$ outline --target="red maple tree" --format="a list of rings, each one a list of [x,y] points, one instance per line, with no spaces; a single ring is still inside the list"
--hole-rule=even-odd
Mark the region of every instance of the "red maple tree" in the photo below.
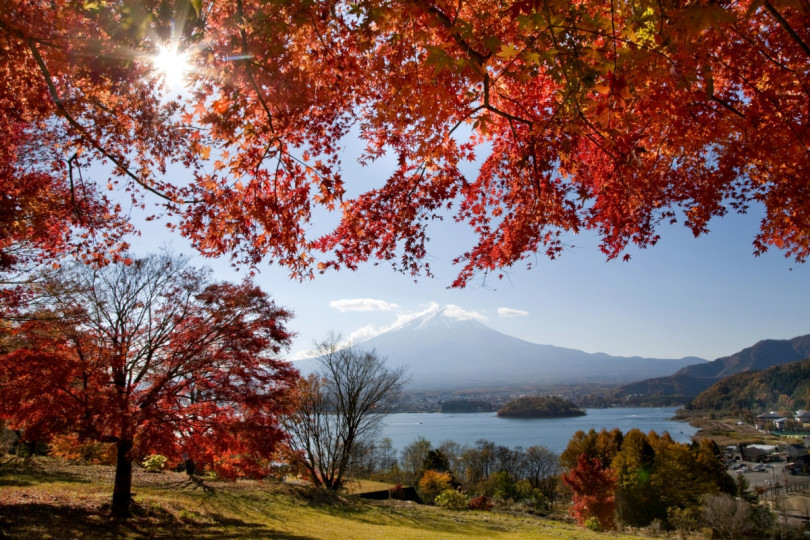
[[[584,525],[590,518],[596,518],[603,530],[613,529],[615,525],[616,493],[616,477],[610,469],[602,466],[598,459],[589,457],[583,454],[578,457],[576,466],[562,475],[562,480],[573,492],[570,512],[580,525]]]
[[[162,453],[175,463],[186,459],[226,477],[267,474],[267,461],[285,437],[278,417],[291,411],[298,373],[290,364],[276,357],[292,338],[284,326],[291,313],[275,305],[259,288],[247,281],[240,284],[210,282],[206,272],[186,266],[183,260],[162,254],[98,270],[77,266],[64,270],[40,291],[44,301],[30,319],[15,326],[0,358],[0,418],[5,418],[29,440],[45,439],[55,433],[76,432],[81,438],[114,443],[118,450],[113,502],[113,515],[124,516],[130,511],[132,462],[150,453]]]
[[[86,2],[9,0],[0,9],[0,73],[0,133],[6,146],[0,155],[0,191],[6,195],[0,248],[7,259],[10,247],[29,242],[57,252],[77,248],[89,258],[114,258],[128,219],[90,178],[78,174],[100,159],[112,166],[111,188],[129,191],[139,205],[147,193],[174,215],[180,231],[207,255],[231,254],[236,262],[252,264],[269,257],[302,277],[333,266],[353,268],[371,258],[390,260],[401,270],[416,273],[429,269],[424,261],[427,222],[450,213],[473,228],[478,240],[456,259],[463,266],[455,285],[461,286],[477,273],[511,265],[538,250],[554,257],[560,253],[563,232],[596,231],[608,258],[622,255],[629,244],[654,245],[660,224],[680,219],[696,234],[707,232],[711,218],[761,204],[765,214],[753,245],[756,254],[773,245],[801,262],[810,254],[810,86],[810,9],[804,0],[688,1],[432,0],[284,2],[175,0]],[[195,54],[189,91],[177,100],[161,100],[148,58],[170,37]],[[369,185],[358,182],[347,197],[340,166],[342,139],[351,133],[366,143],[361,161],[367,163],[389,153],[398,159],[394,173]],[[307,223],[318,205],[341,213],[340,223],[332,232],[313,238]],[[483,163],[476,177],[466,178],[459,165],[483,152]],[[173,160],[188,168],[183,179],[161,174]]]

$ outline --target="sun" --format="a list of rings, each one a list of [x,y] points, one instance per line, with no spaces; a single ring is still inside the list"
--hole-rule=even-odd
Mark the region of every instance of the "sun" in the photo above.
[[[160,75],[164,77],[166,84],[170,87],[178,87],[182,85],[185,78],[192,70],[189,54],[184,52],[179,51],[175,43],[159,47],[157,54],[152,57],[151,60],[154,70]]]

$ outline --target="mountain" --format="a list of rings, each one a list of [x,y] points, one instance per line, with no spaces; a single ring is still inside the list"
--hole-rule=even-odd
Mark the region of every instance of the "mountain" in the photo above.
[[[591,354],[578,350],[532,343],[501,333],[473,319],[459,320],[446,309],[435,311],[357,345],[364,350],[374,349],[393,367],[405,365],[411,378],[407,388],[427,390],[470,388],[490,388],[514,386],[592,383],[621,384],[647,377],[668,375],[687,365],[706,361],[695,357],[668,360],[637,357],[618,357],[600,353]],[[304,374],[313,370],[317,362],[310,360],[295,363]]]
[[[687,410],[702,410],[734,415],[749,411],[755,414],[772,410],[803,409],[810,407],[810,401],[808,397],[810,389],[810,358],[800,361],[776,366],[760,371],[749,371],[725,377],[697,396],[688,406]]]
[[[616,395],[648,396],[653,395],[676,396],[691,399],[722,379],[729,376],[741,373],[761,370],[810,358],[810,334],[787,340],[763,340],[730,356],[694,365],[686,366],[670,376],[649,379],[622,386],[617,390]]]

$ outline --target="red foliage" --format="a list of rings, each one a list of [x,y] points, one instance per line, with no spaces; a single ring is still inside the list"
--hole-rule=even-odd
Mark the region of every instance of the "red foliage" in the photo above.
[[[0,418],[8,418],[13,429],[21,429],[30,441],[57,433],[76,432],[84,439],[115,443],[119,450],[118,465],[157,452],[176,462],[187,458],[226,477],[266,475],[267,461],[285,437],[278,418],[291,410],[298,373],[290,364],[274,357],[289,343],[291,335],[282,325],[291,314],[276,305],[254,284],[208,283],[207,275],[165,255],[95,271],[81,267],[62,271],[61,281],[48,283],[41,293],[50,298],[47,310],[31,314],[34,318],[15,327],[7,347],[10,351],[0,355]]]
[[[614,525],[616,503],[615,499],[616,487],[616,477],[609,468],[603,468],[597,459],[580,454],[576,466],[562,475],[563,482],[573,491],[573,500],[570,512],[580,525],[584,525],[589,518],[594,517],[598,519],[603,530],[614,529]]]
[[[505,4],[493,0],[392,2],[328,0],[267,3],[253,0],[207,2],[200,14],[198,2],[85,2],[8,0],[0,12],[0,73],[4,82],[0,92],[0,265],[11,265],[23,245],[56,254],[76,250],[99,262],[118,256],[128,217],[98,187],[108,184],[143,206],[147,194],[177,217],[179,230],[207,255],[233,254],[235,262],[254,263],[268,257],[303,277],[332,266],[353,268],[371,258],[390,260],[403,272],[425,271],[426,222],[452,214],[472,227],[478,241],[456,259],[464,266],[454,285],[461,286],[477,272],[508,266],[537,252],[560,255],[562,232],[595,231],[608,258],[620,256],[628,245],[653,246],[661,224],[680,219],[697,235],[707,231],[710,219],[760,203],[766,212],[753,246],[757,255],[772,246],[803,262],[810,253],[810,134],[807,75],[810,62],[810,26],[803,3],[780,2],[528,1]],[[148,58],[169,37],[193,52],[192,89],[176,102],[161,98]],[[390,177],[346,191],[339,167],[343,136],[358,133],[364,144],[363,164],[390,154],[398,160]],[[316,207],[339,211],[342,219],[333,231],[317,237],[308,224]],[[102,160],[114,169],[96,185],[82,170]],[[462,175],[459,165],[474,158],[484,153],[478,176]],[[169,182],[164,172],[173,161],[183,166],[187,176]]]
[[[476,510],[487,511],[492,510],[494,505],[489,497],[482,495],[472,498],[469,502],[467,507],[471,510]]]

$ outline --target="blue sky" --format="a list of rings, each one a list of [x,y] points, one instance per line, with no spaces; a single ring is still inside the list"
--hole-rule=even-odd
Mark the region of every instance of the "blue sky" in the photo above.
[[[445,222],[431,226],[428,254],[435,278],[414,278],[394,272],[387,263],[362,265],[358,271],[331,272],[304,283],[289,279],[287,271],[268,264],[261,267],[255,280],[279,303],[296,313],[289,325],[297,334],[289,357],[298,359],[332,331],[359,342],[428,310],[450,305],[458,316],[475,317],[496,330],[532,342],[616,355],[673,358],[696,355],[710,360],[734,353],[765,338],[785,339],[810,333],[810,265],[798,265],[776,250],[756,259],[751,244],[761,217],[755,212],[745,216],[733,215],[711,222],[711,233],[696,239],[681,224],[663,227],[661,240],[654,248],[631,251],[631,261],[607,261],[597,247],[598,239],[590,233],[567,239],[574,246],[553,262],[539,255],[533,259],[531,271],[520,265],[505,271],[505,279],[475,279],[463,290],[448,289],[458,270],[450,261],[469,247],[472,236],[463,225]],[[186,241],[165,231],[158,222],[143,224],[144,235],[132,243],[136,254],[168,246],[179,252],[192,253]],[[348,191],[359,184],[365,188],[386,178],[386,162],[362,169],[347,158],[344,163]],[[194,257],[195,264],[212,266],[218,279],[242,279],[225,261]],[[324,226],[317,217],[312,227]]]
[[[692,355],[712,359],[735,352],[765,338],[789,338],[810,332],[810,298],[807,265],[796,267],[777,253],[754,259],[750,243],[757,219],[734,218],[716,223],[715,234],[696,240],[686,231],[676,228],[668,232],[656,248],[634,253],[630,262],[606,262],[592,239],[577,239],[577,247],[555,262],[539,258],[534,270],[513,269],[503,281],[473,282],[463,290],[446,289],[456,273],[449,263],[455,253],[433,253],[436,278],[414,281],[380,266],[322,276],[308,283],[289,282],[282,272],[263,272],[258,281],[281,303],[297,311],[293,326],[301,335],[295,345],[296,354],[330,330],[367,337],[432,306],[453,305],[501,332],[533,342],[612,354],[673,358]]]
[[[734,353],[764,338],[787,339],[810,332],[810,264],[798,265],[774,250],[759,258],[753,256],[752,241],[762,217],[756,209],[746,216],[733,215],[709,223],[711,232],[696,240],[682,224],[661,228],[662,239],[654,248],[630,251],[632,260],[607,262],[597,246],[599,240],[589,233],[566,239],[574,246],[553,262],[539,255],[533,259],[531,271],[520,265],[505,271],[505,279],[474,280],[464,289],[448,289],[459,270],[450,261],[469,247],[472,238],[465,226],[446,221],[433,224],[429,232],[428,258],[435,277],[415,279],[392,271],[387,263],[362,265],[358,271],[331,272],[304,283],[289,279],[287,271],[270,265],[262,266],[256,280],[277,302],[296,313],[288,327],[297,333],[289,357],[303,357],[315,342],[334,332],[359,342],[420,314],[449,305],[457,317],[475,317],[494,329],[528,341],[615,355],[667,358],[699,356],[710,360]],[[356,143],[348,139],[343,164],[347,192],[352,195],[384,182],[393,166],[385,159],[361,169],[351,157],[359,153]],[[178,252],[193,254],[185,240],[166,231],[160,222],[141,223],[143,236],[132,241],[134,253],[144,253],[168,246]],[[209,260],[196,255],[193,263],[212,267],[218,279],[242,279],[225,260]],[[327,230],[336,218],[316,213],[313,230]],[[476,165],[471,163],[464,174],[475,175]],[[183,171],[172,171],[182,183]]]

